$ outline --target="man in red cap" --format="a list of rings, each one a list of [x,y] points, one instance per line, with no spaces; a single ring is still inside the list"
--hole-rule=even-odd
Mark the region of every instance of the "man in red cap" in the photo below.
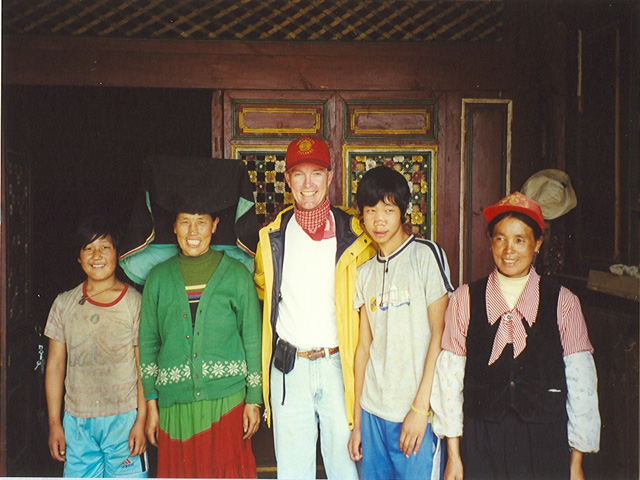
[[[354,417],[354,355],[358,340],[358,313],[352,307],[355,291],[356,269],[376,252],[370,240],[363,231],[357,218],[344,210],[329,205],[328,194],[333,175],[329,150],[323,139],[303,137],[292,142],[287,149],[285,179],[292,193],[296,205],[282,211],[274,221],[261,230],[256,259],[255,281],[260,298],[264,300],[263,321],[263,391],[268,425],[273,414],[274,436],[278,478],[315,478],[317,433],[319,424],[323,460],[328,478],[358,479],[355,463],[350,459],[347,446]]]

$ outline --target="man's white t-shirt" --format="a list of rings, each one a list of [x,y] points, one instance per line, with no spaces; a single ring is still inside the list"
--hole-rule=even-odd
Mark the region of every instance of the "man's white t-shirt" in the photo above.
[[[338,345],[336,319],[335,296],[335,273],[337,242],[336,237],[315,241],[303,230],[293,217],[286,226],[281,292],[276,329],[278,336],[303,351],[315,348],[331,348]]]

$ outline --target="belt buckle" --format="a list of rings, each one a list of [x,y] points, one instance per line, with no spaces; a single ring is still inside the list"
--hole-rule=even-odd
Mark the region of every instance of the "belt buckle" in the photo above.
[[[310,350],[307,352],[309,360],[314,361],[325,356],[325,352],[324,349],[312,349],[314,350]]]

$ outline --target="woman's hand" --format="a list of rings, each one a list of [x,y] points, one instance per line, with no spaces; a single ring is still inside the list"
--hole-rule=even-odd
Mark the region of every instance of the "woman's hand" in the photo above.
[[[243,440],[246,440],[252,437],[257,431],[259,427],[260,423],[260,406],[255,404],[245,404],[244,408],[243,417]]]
[[[570,480],[584,480],[584,473],[582,467],[582,461],[583,453],[575,449],[571,451],[570,470]]]
[[[159,416],[157,403],[157,399],[152,399],[147,402],[147,413],[145,427],[145,431],[148,439],[151,444],[157,447],[158,445],[159,420]]]
[[[449,457],[446,466],[444,474],[444,480],[463,480],[463,465],[460,457],[455,458]]]
[[[448,458],[444,474],[444,480],[463,480],[463,465],[460,453],[460,437],[449,437],[447,440],[447,452]]]

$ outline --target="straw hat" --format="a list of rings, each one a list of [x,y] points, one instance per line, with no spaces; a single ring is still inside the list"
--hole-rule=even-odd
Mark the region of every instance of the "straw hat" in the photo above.
[[[577,205],[577,200],[575,192],[572,187],[569,175],[560,170],[554,169],[546,169],[538,172],[531,176],[524,184],[522,188],[522,193],[528,197],[536,201],[540,206],[542,210],[542,214],[545,220],[551,220],[559,217],[567,213]]]

